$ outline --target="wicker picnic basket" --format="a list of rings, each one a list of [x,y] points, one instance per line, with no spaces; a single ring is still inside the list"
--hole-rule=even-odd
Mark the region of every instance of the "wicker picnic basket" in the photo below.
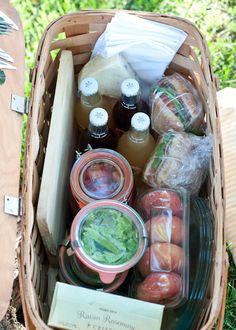
[[[60,50],[71,50],[73,54],[75,72],[78,73],[82,67],[89,59],[96,40],[105,29],[107,24],[114,15],[116,11],[98,11],[90,10],[62,16],[48,26],[40,42],[37,53],[35,67],[31,74],[32,87],[26,141],[26,148],[23,189],[23,198],[24,202],[22,226],[22,240],[20,252],[20,283],[23,309],[27,327],[31,329],[49,329],[46,324],[49,311],[47,299],[49,267],[49,263],[35,219],[36,217],[37,204],[50,122],[50,117],[55,89]],[[152,13],[136,12],[128,12],[143,18],[168,24],[187,31],[188,37],[176,55],[169,68],[191,78],[202,98],[206,111],[206,119],[208,130],[214,134],[214,152],[211,161],[207,192],[215,221],[215,235],[214,268],[211,279],[207,302],[203,309],[198,328],[205,329],[210,329],[218,322],[218,328],[222,328],[224,313],[225,291],[227,279],[227,261],[225,249],[224,228],[224,192],[223,169],[221,146],[221,139],[218,122],[218,110],[216,102],[216,83],[211,66],[209,52],[205,40],[196,27],[188,21],[180,18]]]

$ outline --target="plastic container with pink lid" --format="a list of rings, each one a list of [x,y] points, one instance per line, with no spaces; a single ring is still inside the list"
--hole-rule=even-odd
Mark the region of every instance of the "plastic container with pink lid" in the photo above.
[[[117,274],[125,272],[136,264],[137,264],[145,252],[147,244],[147,231],[140,215],[132,208],[118,201],[112,200],[103,200],[89,203],[79,211],[73,221],[70,234],[71,246],[76,256],[84,265],[98,273],[102,282],[108,284],[114,281]]]
[[[98,149],[91,150],[85,153],[74,163],[70,177],[70,185],[72,194],[74,201],[77,205],[77,211],[89,203],[96,200],[107,199],[113,199],[122,202],[127,201],[129,202],[132,197],[133,187],[133,177],[132,170],[127,160],[121,155],[113,150],[100,148]]]

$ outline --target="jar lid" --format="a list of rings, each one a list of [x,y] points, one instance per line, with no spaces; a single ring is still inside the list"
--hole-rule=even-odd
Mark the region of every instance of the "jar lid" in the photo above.
[[[76,201],[80,201],[86,204],[95,200],[106,199],[115,199],[123,202],[130,197],[133,187],[133,176],[131,167],[125,158],[117,152],[107,149],[100,148],[91,150],[83,154],[75,163],[72,169],[70,177],[70,184],[72,193]]]
[[[123,81],[121,85],[121,90],[122,94],[128,97],[130,97],[138,95],[140,89],[138,81],[134,79],[127,79]]]
[[[101,280],[105,283],[111,283],[118,273],[126,271],[135,265],[141,258],[146,248],[147,242],[147,234],[145,226],[139,214],[129,206],[114,200],[102,200],[91,203],[87,205],[79,211],[73,221],[70,234],[71,244],[76,256],[88,267],[98,272]]]
[[[93,199],[97,199],[112,198],[117,195],[121,191],[123,184],[123,173],[121,169],[114,161],[110,160],[106,160],[97,158],[96,160],[93,160],[86,164],[81,171],[79,181],[82,189],[85,194]]]
[[[79,89],[83,95],[88,96],[90,96],[96,94],[98,91],[98,85],[97,80],[91,77],[86,77],[88,78],[83,79],[80,84]]]
[[[89,117],[89,121],[93,126],[98,127],[106,125],[108,121],[108,114],[106,110],[102,108],[95,108],[90,112]]]
[[[131,126],[137,131],[144,131],[148,129],[150,125],[150,119],[148,115],[142,112],[138,112],[132,116],[131,122]]]

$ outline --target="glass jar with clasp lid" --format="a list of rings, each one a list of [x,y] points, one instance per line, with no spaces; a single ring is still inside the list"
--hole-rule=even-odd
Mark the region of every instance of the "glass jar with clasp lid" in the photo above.
[[[130,202],[132,199],[134,182],[132,170],[127,160],[120,154],[115,151],[108,149],[99,148],[87,151],[87,152],[80,156],[74,164],[70,176],[70,185],[73,198],[78,210],[80,209],[89,203],[97,200],[106,199],[113,199],[122,202]]]

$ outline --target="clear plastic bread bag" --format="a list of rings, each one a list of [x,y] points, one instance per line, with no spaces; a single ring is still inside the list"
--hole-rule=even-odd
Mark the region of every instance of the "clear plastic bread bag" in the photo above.
[[[191,132],[197,134],[203,134],[203,125],[204,113],[201,99],[197,91],[193,86],[190,81],[177,73],[175,73],[169,76],[166,76],[161,79],[153,86],[150,98],[151,114],[151,121],[152,127],[157,133],[162,134],[171,129],[178,131],[182,131]]]
[[[162,136],[157,143],[154,152],[150,158],[144,170],[143,179],[150,187],[162,187],[175,188],[182,187],[188,190],[193,195],[197,195],[208,173],[209,163],[212,151],[212,146],[213,142],[212,135],[203,136],[199,136],[189,133],[180,133],[172,131],[169,131]]]

